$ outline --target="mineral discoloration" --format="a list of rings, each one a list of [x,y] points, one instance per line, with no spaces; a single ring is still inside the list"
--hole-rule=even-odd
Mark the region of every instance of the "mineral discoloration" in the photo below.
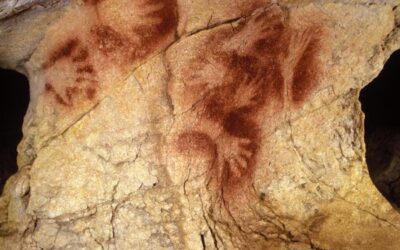
[[[176,110],[185,110],[182,114],[193,118],[195,124],[185,124],[182,132],[178,132],[174,143],[179,154],[192,158],[202,158],[208,161],[206,168],[208,188],[228,205],[241,197],[252,183],[255,171],[260,165],[259,159],[261,147],[266,147],[267,143],[263,124],[275,127],[280,113],[294,111],[305,103],[318,86],[318,80],[321,71],[318,57],[321,49],[321,27],[312,25],[303,30],[293,29],[288,22],[288,14],[278,6],[273,5],[233,28],[226,27],[210,34],[204,43],[199,46],[197,54],[184,69],[173,70],[184,84],[180,85],[170,82],[169,89]]]
[[[60,106],[71,108],[75,107],[83,102],[94,102],[101,88],[105,87],[106,81],[110,81],[109,71],[113,72],[118,83],[118,77],[124,75],[136,64],[144,60],[150,55],[167,46],[174,38],[178,19],[175,0],[132,0],[128,1],[116,0],[87,0],[76,10],[85,14],[76,16],[84,20],[75,24],[76,34],[63,34],[56,38],[56,41],[47,52],[47,60],[42,64],[45,86],[44,91]],[[124,8],[119,14],[110,19],[111,6],[118,6]]]

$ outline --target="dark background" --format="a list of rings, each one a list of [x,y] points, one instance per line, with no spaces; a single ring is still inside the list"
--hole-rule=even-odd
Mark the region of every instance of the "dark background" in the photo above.
[[[360,100],[362,104],[362,108],[366,116],[365,124],[366,132],[366,136],[368,136],[380,127],[399,128],[400,124],[400,110],[399,112],[400,104],[400,50],[393,53],[378,76],[368,85],[361,91]]]
[[[1,192],[5,183],[6,179],[17,171],[16,157],[17,155],[16,149],[18,144],[22,137],[22,128],[23,118],[26,112],[29,101],[29,88],[28,81],[24,75],[20,74],[15,71],[0,69],[0,192]]]
[[[365,116],[365,128],[366,158],[370,176],[372,180],[382,194],[394,205],[400,208],[400,163],[396,164],[395,157],[400,157],[398,148],[400,148],[400,49],[391,55],[380,74],[368,85],[361,91],[360,99]]]

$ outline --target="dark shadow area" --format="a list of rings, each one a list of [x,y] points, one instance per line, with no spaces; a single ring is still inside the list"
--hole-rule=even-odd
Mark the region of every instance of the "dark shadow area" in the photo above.
[[[27,78],[23,75],[15,71],[0,69],[0,194],[2,191],[6,180],[12,175],[17,172],[17,165],[16,161],[17,153],[16,149],[18,144],[22,138],[22,129],[23,119],[27,109],[29,101],[29,86]]]
[[[370,177],[381,193],[396,207],[400,207],[400,50],[393,53],[378,76],[368,85],[361,91],[360,99],[365,116],[365,128],[366,156]]]

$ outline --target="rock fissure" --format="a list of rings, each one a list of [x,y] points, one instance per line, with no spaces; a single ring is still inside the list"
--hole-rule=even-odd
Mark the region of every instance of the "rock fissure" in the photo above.
[[[43,26],[43,35],[26,65],[31,79],[33,103],[28,114],[24,140],[20,147],[22,165],[29,166],[29,203],[26,207],[24,176],[20,172],[10,179],[5,188],[6,199],[0,199],[1,228],[11,233],[0,237],[0,245],[9,249],[65,247],[96,249],[283,249],[396,249],[400,244],[397,227],[399,216],[388,206],[367,177],[362,140],[363,132],[360,107],[355,104],[362,82],[377,72],[390,51],[400,44],[392,17],[397,15],[395,3],[359,0],[353,3],[287,0],[275,5],[263,0],[235,1],[115,0],[86,0],[67,3],[64,11]],[[0,24],[0,41],[11,41],[0,48],[10,47],[10,56],[20,46],[18,29],[6,40]],[[23,234],[10,230],[17,227],[26,229]]]

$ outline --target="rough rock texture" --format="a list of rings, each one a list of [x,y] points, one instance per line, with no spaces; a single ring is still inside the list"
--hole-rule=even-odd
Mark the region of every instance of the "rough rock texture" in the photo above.
[[[23,125],[24,138],[18,148],[19,172],[9,179],[0,201],[0,245],[3,249],[400,249],[400,216],[383,197],[372,183],[367,170],[363,137],[363,116],[358,99],[359,91],[377,74],[392,51],[400,46],[400,9],[398,1],[300,1],[222,0],[87,0],[65,2],[59,1],[47,5],[31,3],[18,15],[3,7],[0,24],[0,62],[3,67],[13,68],[28,74],[32,99]]]

